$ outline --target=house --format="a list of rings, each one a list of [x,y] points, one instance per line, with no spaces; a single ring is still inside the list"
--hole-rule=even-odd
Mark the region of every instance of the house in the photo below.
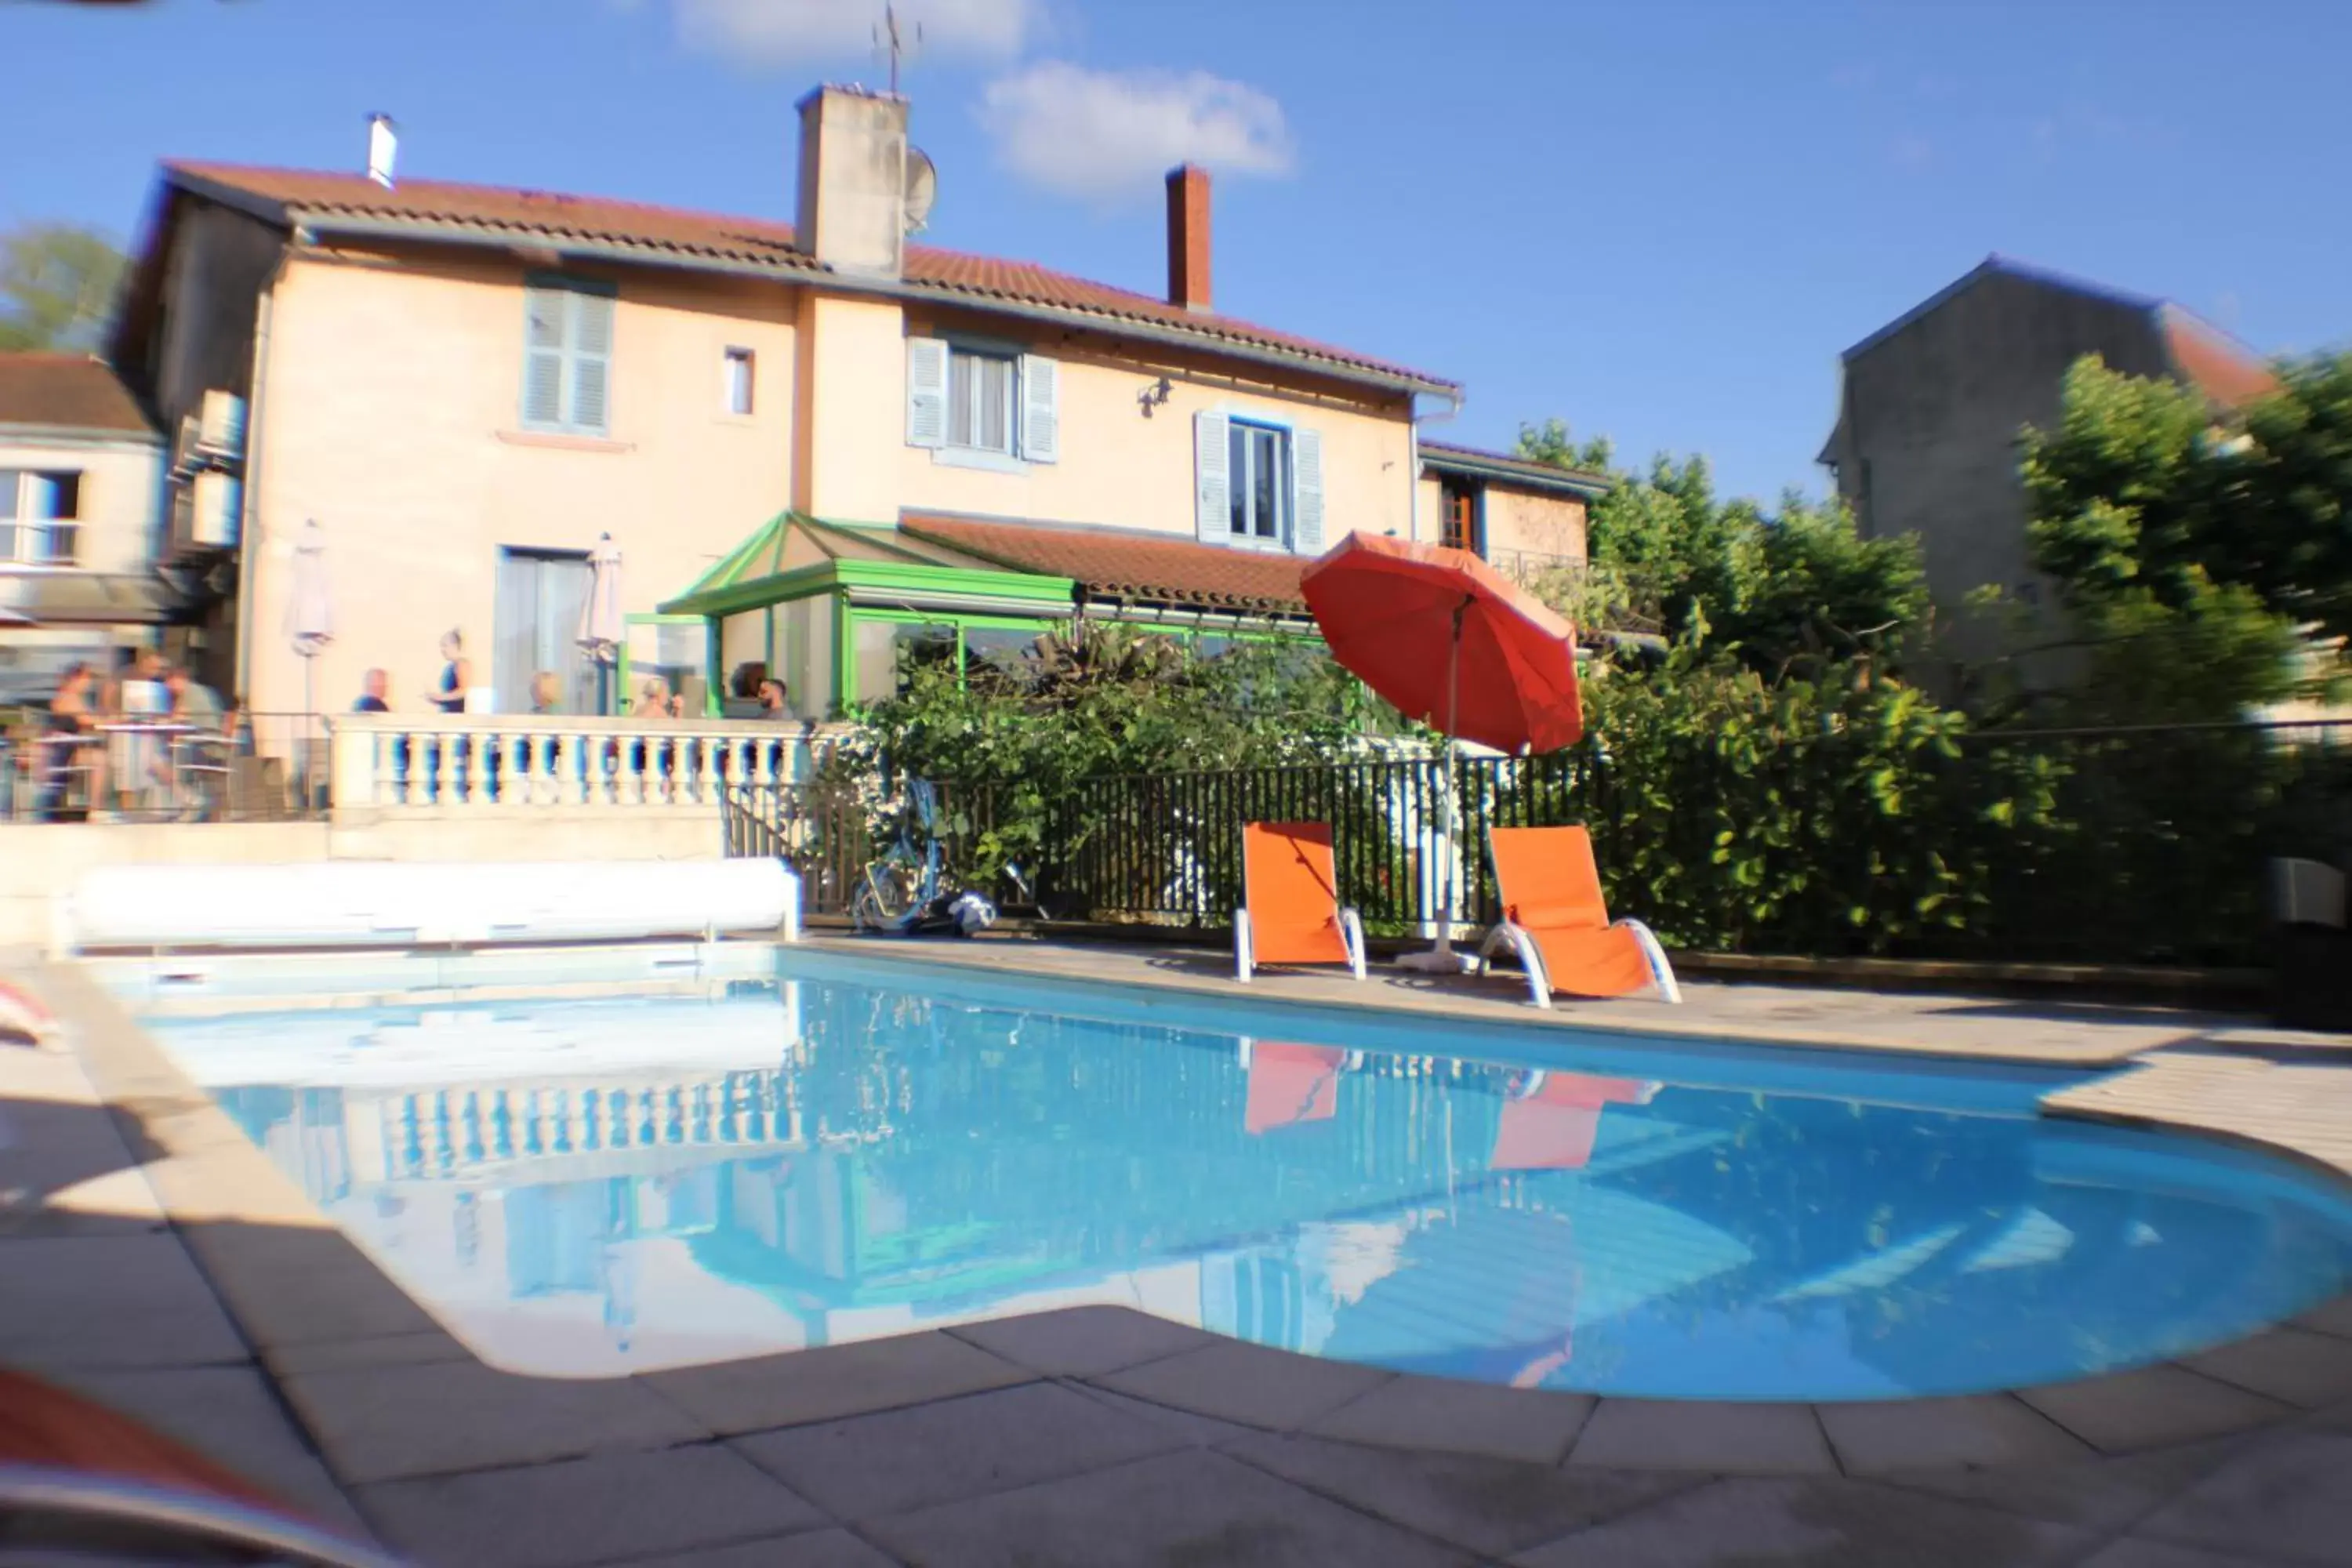
[[[150,645],[172,606],[171,598],[149,571],[163,468],[163,442],[139,401],[105,363],[79,354],[0,353],[0,705],[46,700],[66,665],[81,660],[111,666],[118,648]]]
[[[1498,549],[1580,554],[1589,479],[1453,447],[1419,453],[1417,416],[1460,401],[1453,381],[1244,321],[1213,308],[1208,174],[1188,166],[1168,176],[1168,287],[1145,294],[1011,261],[915,245],[906,100],[829,86],[803,100],[795,221],[717,216],[598,198],[395,177],[379,130],[366,174],[167,163],[117,331],[114,359],[171,430],[228,399],[244,412],[236,447],[174,471],[167,558],[195,592],[192,618],[221,684],[263,712],[300,707],[302,670],[282,637],[295,534],[312,519],[323,531],[337,626],[317,678],[341,708],[371,666],[392,672],[394,707],[417,708],[438,677],[440,635],[462,631],[484,705],[519,710],[536,672],[558,672],[572,712],[594,707],[598,682],[576,646],[593,548],[607,534],[624,556],[625,684],[657,671],[714,710],[740,676],[776,671],[806,718],[889,691],[905,646],[972,658],[1009,652],[1076,612],[1215,637],[1307,629],[1298,569],[1347,531],[1437,538],[1442,507],[1464,504]]]
[[[2109,289],[1995,257],[1843,353],[1841,409],[1821,457],[1866,537],[1918,536],[1938,620],[1937,684],[1955,691],[1966,668],[2064,637],[2048,584],[2031,567],[2019,463],[2021,429],[2055,424],[2066,371],[2084,354],[2098,354],[2111,369],[2141,377],[2169,376],[2200,389],[2221,408],[2243,404],[2274,384],[2260,358],[2177,304]],[[2019,674],[2033,687],[2063,682],[2068,665],[2063,657],[2021,657]],[[1984,584],[1999,588],[2019,609],[2008,615],[1971,612],[1966,601]]]

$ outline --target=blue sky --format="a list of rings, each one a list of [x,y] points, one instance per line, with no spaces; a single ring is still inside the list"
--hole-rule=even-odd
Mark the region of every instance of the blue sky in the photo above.
[[[1545,0],[904,0],[927,34],[908,77],[917,137],[941,170],[930,239],[1156,291],[1165,281],[1159,172],[1187,153],[1217,166],[1215,289],[1221,310],[1462,379],[1470,397],[1445,437],[1507,446],[1520,421],[1556,415],[1635,458],[1661,449],[1708,454],[1727,489],[1764,495],[1820,481],[1811,459],[1833,416],[1838,352],[1995,251],[2186,303],[2267,353],[2352,341],[2352,142],[2339,98],[2352,5],[2168,5],[2160,0],[1667,0],[1611,5]],[[817,79],[877,80],[865,0],[169,0],[126,9],[0,0],[0,57],[15,61],[0,100],[0,224],[62,217],[132,234],[161,156],[356,168],[369,110],[400,119],[403,172],[790,216],[794,99]]]

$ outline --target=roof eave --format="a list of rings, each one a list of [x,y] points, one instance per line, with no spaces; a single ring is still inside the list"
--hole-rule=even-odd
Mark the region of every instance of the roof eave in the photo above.
[[[830,290],[953,305],[1016,319],[1099,331],[1120,337],[1181,347],[1258,363],[1305,370],[1328,377],[1395,393],[1458,396],[1460,384],[1393,367],[1367,365],[1305,352],[1237,342],[1209,330],[1151,322],[1107,311],[1017,300],[953,286],[842,273],[807,260],[772,260],[503,225],[379,217],[262,201],[242,192],[233,204],[252,216],[316,234],[425,240],[509,249],[536,247],[568,256],[823,287]],[[176,170],[172,177],[209,199],[227,187]]]
[[[158,450],[165,444],[163,436],[152,427],[134,429],[103,426],[0,422],[0,443],[30,446],[66,446],[76,447],[128,446]]]
[[[1569,495],[1586,500],[1598,500],[1612,488],[1606,479],[1576,470],[1556,469],[1544,473],[1538,465],[1523,466],[1450,450],[1436,449],[1425,445],[1421,449],[1424,468],[1496,480],[1536,489]]]

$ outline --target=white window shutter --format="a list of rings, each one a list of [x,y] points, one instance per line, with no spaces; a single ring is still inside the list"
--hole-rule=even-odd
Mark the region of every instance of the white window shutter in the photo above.
[[[944,340],[911,337],[908,341],[907,382],[907,444],[916,447],[936,448],[946,445],[950,347]]]
[[[568,293],[559,289],[531,289],[526,290],[527,325],[521,418],[526,426],[558,426],[563,421]]]
[[[609,407],[609,361],[613,345],[614,300],[609,296],[576,292],[572,295],[572,359],[571,396],[566,423],[573,428],[602,435],[607,430]]]
[[[1026,460],[1041,463],[1056,463],[1058,457],[1058,363],[1038,355],[1024,355],[1019,365],[1021,410],[1020,455]]]
[[[1195,415],[1196,455],[1196,530],[1198,538],[1206,542],[1228,542],[1232,538],[1229,499],[1230,466],[1228,447],[1230,422],[1224,415],[1205,412]]]
[[[1324,522],[1323,469],[1319,431],[1300,426],[1292,432],[1293,453],[1294,508],[1293,549],[1297,553],[1319,555],[1323,552]]]

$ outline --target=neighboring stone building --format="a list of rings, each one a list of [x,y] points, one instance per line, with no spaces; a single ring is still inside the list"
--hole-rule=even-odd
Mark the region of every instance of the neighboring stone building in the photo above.
[[[656,668],[719,705],[718,689],[751,666],[782,674],[803,717],[886,693],[907,646],[952,658],[1002,658],[1074,609],[1204,637],[1312,632],[1297,584],[1303,563],[1350,531],[1436,541],[1448,528],[1498,560],[1583,556],[1583,507],[1600,479],[1418,439],[1420,417],[1460,403],[1456,383],[1225,316],[1212,306],[1208,175],[1190,167],[1169,175],[1167,289],[1138,293],[1014,262],[913,245],[906,100],[829,87],[803,101],[796,221],[713,216],[599,198],[373,175],[168,163],[120,319],[114,357],[170,430],[219,428],[173,467],[168,560],[196,593],[190,621],[217,684],[266,711],[300,705],[303,670],[282,637],[296,533],[312,518],[323,529],[338,623],[316,685],[340,709],[371,666],[392,671],[395,708],[416,709],[437,674],[440,633],[463,628],[479,684],[501,711],[520,708],[536,670],[562,673],[576,710],[597,689],[575,647],[591,551],[606,533],[622,552],[628,681]]]
[[[45,700],[64,666],[77,660],[110,662],[116,648],[151,645],[168,609],[168,596],[151,570],[163,466],[163,442],[139,402],[105,363],[79,354],[0,353],[0,705]]]
[[[1820,456],[1867,537],[1919,536],[1938,621],[1934,668],[1920,672],[1948,694],[1958,687],[1961,668],[2063,636],[2047,584],[2031,568],[2020,469],[2021,433],[2025,426],[2049,426],[2060,414],[2063,377],[2079,357],[2098,353],[2111,369],[2140,376],[2172,376],[2199,388],[2221,407],[2243,403],[2274,384],[2261,358],[2178,305],[2055,275],[1997,256],[1844,353],[1839,419]],[[2067,659],[2047,657],[2019,660],[2018,675],[2028,684],[2046,687],[2066,678]],[[2022,616],[1971,615],[1963,603],[1985,584],[2000,587]]]

